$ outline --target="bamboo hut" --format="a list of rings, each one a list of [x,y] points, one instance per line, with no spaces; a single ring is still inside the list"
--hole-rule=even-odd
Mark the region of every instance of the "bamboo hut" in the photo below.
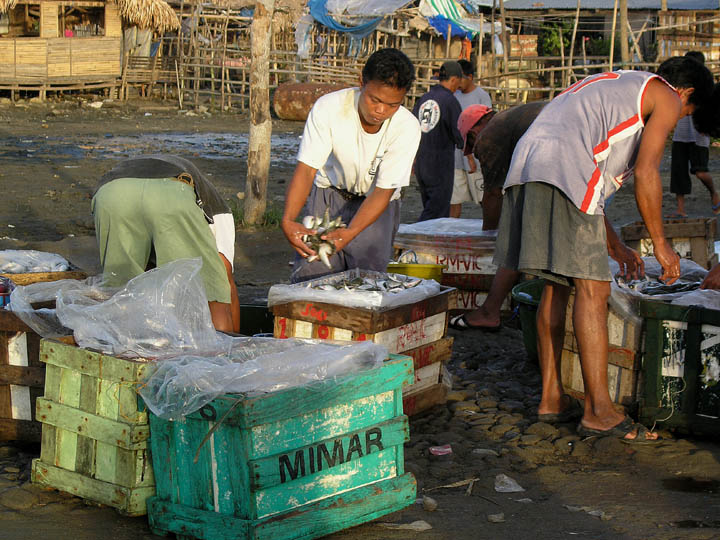
[[[163,0],[75,0],[71,2],[54,0],[0,0],[0,88],[13,91],[23,90],[38,91],[42,100],[48,90],[62,90],[102,88],[108,89],[116,87],[121,76],[123,23],[164,30],[178,27],[178,21],[172,9]]]

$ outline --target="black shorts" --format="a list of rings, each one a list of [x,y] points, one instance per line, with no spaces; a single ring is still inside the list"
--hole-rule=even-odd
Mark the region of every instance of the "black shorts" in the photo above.
[[[690,174],[694,174],[708,171],[709,151],[707,147],[699,146],[694,143],[681,142],[673,141],[672,145],[671,166],[671,174],[670,191],[675,194],[686,195],[691,193],[691,181]]]

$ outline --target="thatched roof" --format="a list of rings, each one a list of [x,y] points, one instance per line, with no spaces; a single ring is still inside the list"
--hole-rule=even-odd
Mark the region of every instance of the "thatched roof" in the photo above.
[[[156,30],[161,33],[179,28],[180,23],[176,14],[169,4],[163,0],[113,0],[118,6],[119,12],[122,17],[130,23],[142,28],[151,28]],[[0,13],[4,13],[13,8],[18,0],[0,0]]]
[[[163,0],[114,0],[118,6],[120,15],[129,22],[136,25],[141,28],[151,28],[161,33],[179,28],[180,23],[174,10]]]

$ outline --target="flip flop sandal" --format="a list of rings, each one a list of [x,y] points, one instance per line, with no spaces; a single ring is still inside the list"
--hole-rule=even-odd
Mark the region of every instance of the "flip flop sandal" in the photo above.
[[[500,330],[502,325],[500,323],[496,326],[490,326],[472,325],[468,323],[465,317],[465,313],[451,318],[448,324],[451,328],[462,331],[469,330],[479,330],[487,332],[496,332]]]
[[[606,430],[599,430],[583,426],[581,421],[577,427],[577,434],[582,437],[615,437],[627,444],[634,444],[638,445],[647,444],[654,444],[661,439],[648,440],[645,435],[650,432],[645,426],[636,423],[627,415],[620,423],[613,427]],[[631,433],[637,429],[637,434],[635,438],[631,439],[624,438],[627,434]]]
[[[720,214],[720,203],[719,203],[715,205],[712,205],[712,210],[715,215]]]
[[[582,418],[585,409],[579,400],[567,394],[564,394],[568,396],[569,404],[566,409],[558,413],[545,413],[537,415],[538,421],[550,424],[571,422],[572,421]]]

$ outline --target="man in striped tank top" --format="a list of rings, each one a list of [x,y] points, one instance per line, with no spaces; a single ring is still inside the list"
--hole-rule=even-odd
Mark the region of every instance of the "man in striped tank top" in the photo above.
[[[630,443],[656,440],[658,436],[615,411],[609,395],[607,374],[608,356],[607,304],[611,278],[607,254],[624,261],[620,271],[634,275],[643,272],[641,259],[618,239],[611,226],[606,229],[605,205],[628,177],[634,174],[637,206],[653,241],[655,255],[663,268],[662,279],[672,283],[680,276],[679,257],[664,237],[662,221],[662,189],[659,167],[667,139],[678,120],[710,104],[714,82],[708,69],[690,58],[672,58],[661,65],[657,74],[638,71],[618,71],[593,75],[571,86],[546,105],[517,144],[504,187],[503,203],[494,262],[499,266],[543,277],[545,285],[537,316],[538,346],[543,388],[538,414],[561,414],[574,404],[563,392],[560,373],[566,309],[572,285],[575,289],[573,321],[580,354],[585,392],[585,405],[578,431],[581,436],[616,436]]]

